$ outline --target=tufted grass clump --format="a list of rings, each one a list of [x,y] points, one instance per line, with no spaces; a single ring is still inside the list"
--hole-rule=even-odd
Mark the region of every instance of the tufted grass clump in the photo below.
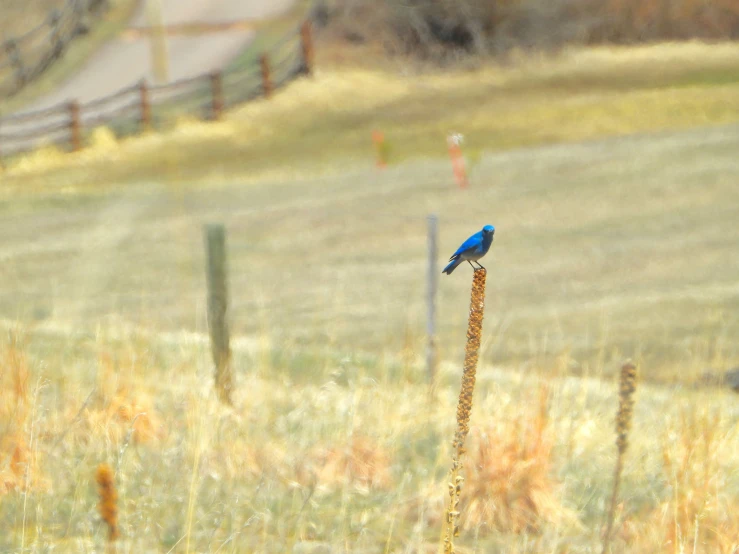
[[[697,544],[702,545],[706,552],[716,552],[722,554],[733,554],[739,547],[739,496],[732,492],[732,483],[737,481],[724,466],[728,459],[727,450],[734,451],[737,431],[730,423],[732,416],[714,406],[699,405],[687,407],[683,405],[673,419],[666,422],[661,444],[662,452],[662,478],[667,489],[672,492],[671,497],[654,508],[649,516],[644,519],[637,542],[644,543],[649,539],[674,546],[675,551],[690,551]]]
[[[542,384],[530,400],[525,399],[515,407],[510,407],[492,423],[472,431],[466,487],[468,493],[462,505],[465,514],[462,528],[468,530],[485,528],[508,534],[540,533],[547,523],[562,527],[579,528],[578,516],[562,504],[559,484],[552,478],[553,452],[556,431],[553,427],[549,410],[550,388]]]
[[[31,365],[26,352],[26,337],[12,331],[4,343],[0,345],[0,501],[4,495],[20,491],[25,493],[34,490],[44,490],[49,485],[41,470],[39,454],[35,448],[35,441],[29,423],[32,418],[34,407],[31,386]]]

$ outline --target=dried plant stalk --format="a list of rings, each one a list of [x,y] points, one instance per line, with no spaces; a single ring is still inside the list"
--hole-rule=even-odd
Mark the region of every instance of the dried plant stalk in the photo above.
[[[112,468],[107,464],[100,464],[97,469],[96,474],[96,478],[100,498],[99,509],[101,517],[108,527],[108,544],[119,538],[117,499],[117,494],[114,482]]]
[[[450,481],[448,485],[449,501],[442,529],[442,545],[444,554],[455,554],[454,537],[459,535],[458,519],[459,513],[458,508],[460,494],[464,479],[459,473],[462,468],[461,458],[465,451],[464,444],[469,431],[469,424],[472,406],[472,401],[476,379],[476,372],[479,356],[484,308],[486,273],[485,269],[480,268],[474,271],[464,364],[461,387],[456,415],[457,425],[453,442],[453,454]]]
[[[603,545],[602,554],[608,554],[618,498],[624,456],[628,446],[628,436],[631,426],[634,403],[634,394],[636,390],[637,367],[631,362],[627,362],[621,367],[619,393],[619,407],[616,420],[616,443],[618,451],[617,460],[614,472],[613,488]]]

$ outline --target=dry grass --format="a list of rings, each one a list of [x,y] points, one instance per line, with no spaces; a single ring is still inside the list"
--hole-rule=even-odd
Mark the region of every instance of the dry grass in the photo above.
[[[408,294],[418,288],[423,252],[421,219],[432,211],[439,212],[447,249],[468,232],[469,220],[496,221],[513,240],[501,240],[493,256],[507,271],[496,279],[502,338],[489,346],[489,354],[535,365],[572,347],[578,372],[588,373],[603,362],[594,355],[603,350],[609,357],[643,348],[656,375],[692,379],[710,367],[726,368],[735,352],[729,337],[737,325],[730,308],[735,305],[734,220],[737,208],[729,175],[736,171],[734,127],[577,144],[572,141],[639,132],[662,133],[691,126],[727,124],[739,120],[738,88],[739,50],[734,44],[708,45],[694,43],[633,48],[568,51],[555,58],[527,59],[518,65],[411,79],[376,70],[332,69],[295,84],[269,102],[255,102],[232,113],[227,121],[215,124],[184,122],[173,132],[120,141],[104,130],[95,133],[94,147],[72,156],[48,149],[13,162],[0,178],[6,194],[42,189],[43,218],[64,229],[57,248],[69,255],[80,254],[93,273],[77,275],[65,255],[50,254],[51,264],[38,274],[32,269],[41,260],[13,245],[14,276],[27,294],[20,309],[13,296],[0,299],[15,314],[37,310],[36,318],[56,308],[66,320],[85,303],[83,282],[98,279],[103,304],[90,300],[89,315],[119,313],[131,321],[152,319],[156,324],[197,328],[192,301],[171,303],[172,289],[159,294],[161,271],[167,271],[181,298],[193,299],[200,284],[200,257],[191,247],[202,240],[191,230],[212,217],[225,220],[234,236],[236,273],[248,287],[236,300],[237,332],[255,333],[265,326],[282,328],[293,341],[348,339],[354,346],[395,340],[405,328],[420,329],[421,297]],[[452,188],[444,141],[451,130],[464,133],[466,155],[482,154],[471,173],[472,188],[464,197]],[[70,240],[93,230],[106,245],[99,254],[122,266],[149,260],[135,277],[113,272]],[[395,164],[410,158],[412,163],[375,174],[371,137],[374,129],[383,129]],[[291,301],[277,305],[270,300],[273,283],[266,268],[281,265]],[[17,196],[3,207],[6,215],[34,209],[36,200],[19,201]],[[442,352],[461,316],[455,313],[442,320]],[[24,242],[40,217],[33,216],[8,235]],[[291,236],[311,228],[310,248],[291,250]],[[391,272],[393,310],[386,295],[370,285]],[[509,151],[513,146],[565,141],[569,146]],[[635,311],[646,337],[624,325]],[[62,291],[69,306],[55,306],[54,290]],[[109,234],[102,216],[122,222]],[[327,305],[339,310],[325,319],[316,314]],[[706,286],[705,265],[720,268]],[[153,232],[159,239],[153,250],[142,242]],[[219,187],[208,194],[191,190],[191,185]],[[31,239],[42,252],[49,252],[42,237]],[[333,298],[327,283],[335,283],[342,292]],[[342,256],[341,244],[362,255]],[[135,185],[125,193],[110,188],[120,184]],[[72,210],[77,224],[61,225]],[[289,314],[299,324],[284,326]]]
[[[382,130],[395,163],[411,158],[446,155],[446,136],[451,132],[464,133],[466,148],[478,151],[503,150],[542,144],[565,143],[643,132],[661,132],[734,122],[739,119],[739,48],[733,43],[716,44],[687,43],[628,48],[569,49],[556,56],[521,56],[510,65],[493,65],[466,72],[425,74],[408,79],[409,67],[399,66],[397,72],[329,66],[313,79],[298,81],[269,101],[256,101],[233,111],[225,122],[213,124],[184,120],[172,131],[119,141],[111,148],[108,140],[92,143],[96,146],[73,156],[62,155],[50,148],[31,156],[7,161],[10,168],[3,176],[6,186],[22,185],[25,189],[57,183],[137,183],[153,174],[178,182],[184,178],[210,181],[220,176],[255,179],[285,174],[284,166],[315,174],[372,159],[372,132]]]
[[[94,475],[99,460],[109,460],[117,478],[119,552],[166,550],[189,541],[190,551],[288,552],[321,542],[351,552],[428,552],[438,534],[447,481],[448,437],[453,430],[448,415],[456,403],[457,367],[447,364],[441,367],[441,388],[433,411],[429,411],[425,384],[400,384],[392,379],[392,368],[374,365],[377,361],[353,359],[348,381],[341,366],[326,358],[304,366],[312,379],[296,387],[300,377],[276,358],[259,372],[254,369],[239,374],[233,409],[222,407],[211,387],[211,366],[206,345],[183,340],[175,346],[164,337],[123,334],[113,326],[102,328],[100,338],[76,339],[45,333],[30,333],[21,350],[29,365],[29,396],[38,396],[33,441],[28,444],[47,483],[30,481],[28,487],[7,490],[0,501],[0,522],[7,531],[0,539],[0,549],[16,552],[25,528],[25,546],[35,552],[52,543],[59,552],[103,547],[109,531],[99,523]],[[525,376],[482,366],[476,392],[477,423],[472,423],[461,519],[468,530],[455,540],[460,551],[557,552],[567,543],[574,552],[593,551],[600,543],[599,529],[611,490],[603,477],[613,465],[611,422],[617,399],[611,383],[593,379]],[[622,515],[613,540],[619,552],[674,552],[675,542],[692,545],[697,529],[700,552],[732,552],[738,527],[733,513],[739,494],[733,475],[739,468],[735,450],[737,412],[733,395],[672,390],[645,384],[634,412],[634,432],[624,473]],[[117,420],[89,427],[84,422],[88,391],[97,386],[101,351],[123,356],[137,352],[136,367],[130,367],[138,389],[156,403],[158,440],[117,442]],[[233,355],[241,368],[257,368],[263,347],[237,348]]]
[[[118,446],[126,446],[131,441],[135,444],[151,442],[161,438],[161,423],[152,401],[147,394],[142,392],[137,384],[136,371],[145,371],[149,368],[134,357],[123,356],[121,360],[114,360],[108,352],[102,351],[99,356],[97,385],[79,413],[78,424],[90,432],[103,430],[107,441]]]
[[[735,175],[739,172],[734,46],[687,46],[619,51],[603,50],[562,57],[549,72],[535,64],[528,69],[436,76],[413,82],[376,71],[335,70],[296,84],[269,103],[254,103],[219,124],[186,123],[171,133],[120,142],[102,132],[97,147],[69,157],[47,151],[13,163],[3,177],[0,312],[27,340],[0,344],[3,437],[0,474],[11,483],[0,498],[0,551],[43,551],[51,540],[59,553],[101,550],[107,534],[97,515],[94,470],[107,460],[117,476],[121,552],[196,551],[284,553],[330,548],[343,552],[427,552],[436,549],[445,500],[461,359],[459,337],[468,316],[468,281],[460,277],[441,280],[439,299],[439,395],[432,405],[423,381],[426,214],[440,214],[440,252],[450,252],[480,223],[494,222],[499,233],[488,257],[487,305],[470,438],[469,526],[457,544],[461,552],[592,552],[599,548],[615,459],[611,424],[618,400],[610,378],[623,356],[632,354],[644,374],[625,461],[613,540],[614,552],[730,552],[737,547],[737,405],[733,393],[693,386],[708,366],[718,371],[737,363],[739,269]],[[222,407],[212,390],[212,365],[207,342],[202,223],[222,221],[228,230],[235,407]],[[450,130],[467,134],[466,148],[483,151],[466,192],[455,188],[443,141]],[[376,169],[370,131],[383,129],[396,157],[384,171]],[[638,130],[654,133],[614,138]]]
[[[723,463],[716,453],[722,450],[724,441],[730,439],[721,432],[720,413],[709,408],[686,408],[663,432],[663,476],[674,496],[657,507],[649,523],[657,519],[666,522],[664,540],[671,550],[684,550],[696,543],[703,545],[706,549],[724,554],[735,552],[739,541],[737,534],[739,499],[733,495],[723,493],[727,484],[723,477],[721,467]]]
[[[695,382],[706,370],[721,371],[737,365],[737,344],[729,339],[739,332],[737,289],[736,225],[739,209],[732,175],[736,174],[739,136],[734,126],[671,134],[641,136],[484,155],[471,175],[471,187],[462,193],[455,187],[448,160],[418,160],[376,172],[369,138],[366,165],[311,177],[289,167],[275,169],[272,179],[233,173],[212,163],[206,190],[189,186],[176,149],[160,151],[162,172],[134,187],[81,187],[63,171],[42,174],[59,189],[46,192],[15,193],[0,205],[4,288],[0,290],[1,313],[54,329],[66,329],[112,318],[133,326],[205,332],[205,284],[201,223],[222,221],[229,232],[232,332],[248,341],[264,335],[271,343],[307,350],[307,359],[326,349],[341,353],[419,347],[424,327],[425,218],[431,211],[440,215],[440,252],[450,252],[475,228],[490,220],[501,230],[486,265],[495,269],[490,284],[489,340],[482,343],[481,359],[539,371],[569,350],[568,372],[585,375],[600,371],[605,364],[639,352],[650,368],[645,380]],[[464,279],[441,280],[439,344],[441,359],[461,356],[456,340],[466,320]],[[29,187],[40,176],[17,174]],[[193,134],[193,145],[214,135]],[[111,174],[125,163],[110,161]],[[169,174],[169,185],[156,182]],[[204,128],[214,134],[220,126]]]
[[[724,414],[714,405],[690,405],[679,408],[658,432],[661,436],[662,462],[658,478],[662,480],[665,492],[669,495],[654,506],[643,507],[624,520],[620,531],[621,545],[630,543],[637,552],[714,552],[724,554],[733,554],[739,546],[739,537],[737,533],[739,500],[726,479],[732,478],[724,473],[726,448],[731,448],[726,441],[737,440],[733,431],[728,434],[721,424]]]
[[[330,491],[349,486],[360,491],[368,491],[372,489],[387,489],[390,484],[390,459],[385,449],[371,438],[359,434],[351,437],[348,445],[344,447],[333,445],[318,447],[308,455],[304,463],[299,466],[301,475],[307,470],[309,476],[303,475],[300,481],[304,486],[318,486],[324,491]]]
[[[482,429],[477,429],[473,435],[466,465],[468,474],[461,510],[464,528],[469,531],[482,528],[504,534],[539,533],[548,525],[576,528],[579,524],[575,513],[563,506],[560,498],[561,484],[555,482],[552,475],[554,438],[549,412],[549,389],[542,384],[537,394],[531,394],[509,413],[495,414],[493,423]]]
[[[15,491],[24,491],[33,484],[38,487],[43,479],[39,471],[37,455],[29,449],[30,438],[28,426],[29,414],[31,409],[29,392],[29,368],[24,346],[21,338],[11,331],[0,361],[0,496]]]

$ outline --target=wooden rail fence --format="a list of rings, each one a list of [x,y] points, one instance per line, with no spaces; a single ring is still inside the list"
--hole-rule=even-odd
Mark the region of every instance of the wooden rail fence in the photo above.
[[[92,19],[100,17],[108,6],[107,0],[68,0],[62,8],[52,10],[45,20],[21,35],[0,40],[0,98],[11,97],[40,74],[64,53],[71,41],[78,35],[86,32]]]
[[[311,22],[306,20],[300,27],[280,39],[258,58],[256,62],[246,67],[208,73],[162,85],[155,85],[142,81],[104,97],[82,104],[74,101],[31,112],[10,115],[0,119],[0,159],[47,145],[54,145],[76,151],[84,147],[87,135],[94,128],[106,126],[120,136],[130,135],[150,129],[163,127],[175,118],[186,115],[212,120],[219,119],[226,108],[260,96],[269,97],[275,90],[299,75],[312,73],[313,64]]]

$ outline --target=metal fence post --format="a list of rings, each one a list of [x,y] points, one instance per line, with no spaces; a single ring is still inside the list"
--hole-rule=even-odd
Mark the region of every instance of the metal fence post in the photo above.
[[[213,360],[215,365],[215,387],[219,398],[223,403],[232,404],[231,395],[233,385],[231,365],[231,355],[227,317],[228,299],[225,230],[223,224],[212,224],[204,226],[207,254],[207,266],[206,270],[208,293],[208,322]]]

